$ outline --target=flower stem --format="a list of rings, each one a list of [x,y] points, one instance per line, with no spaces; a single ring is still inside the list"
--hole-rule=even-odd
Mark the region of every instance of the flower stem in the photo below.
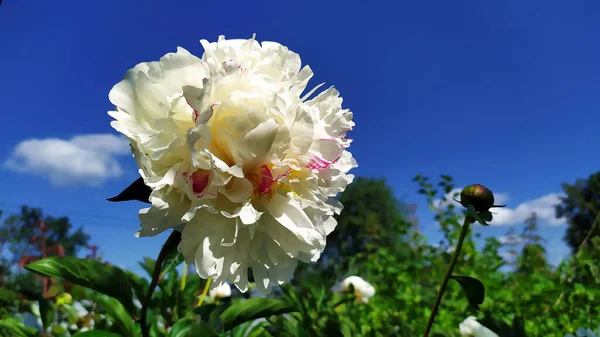
[[[147,292],[143,300],[141,310],[140,316],[139,323],[141,327],[141,333],[143,337],[149,337],[149,327],[147,323],[147,312],[153,292],[158,284],[163,263],[168,254],[170,248],[172,248],[171,246],[175,244],[174,242],[178,242],[178,237],[180,240],[180,233],[175,230],[173,230],[171,234],[167,239],[157,258],[153,272],[152,279]]]
[[[467,214],[463,223],[458,241],[449,266],[440,288],[437,294],[436,300],[431,312],[425,331],[423,336],[428,337],[441,302],[443,296],[456,264],[465,238],[468,232],[472,220],[470,216]]]
[[[210,287],[211,281],[212,283],[212,278],[209,278],[206,282],[204,287],[203,292],[199,301],[196,307],[200,307],[202,304],[207,295],[208,291]]]
[[[183,269],[181,282],[180,289],[182,291],[184,291],[186,283],[187,274],[188,268],[188,266],[186,262],[183,262]]]

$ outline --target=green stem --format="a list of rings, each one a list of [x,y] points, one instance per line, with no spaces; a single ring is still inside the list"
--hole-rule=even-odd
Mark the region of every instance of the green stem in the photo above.
[[[437,294],[436,300],[431,312],[425,331],[423,336],[428,337],[434,322],[435,316],[439,308],[440,304],[448,283],[452,275],[455,266],[458,260],[459,255],[465,238],[468,232],[472,220],[470,216],[466,215],[464,222],[462,226],[459,238],[448,269]]]
[[[210,288],[211,282],[212,282],[212,278],[210,278],[206,280],[206,281],[203,292],[199,301],[196,307],[200,307],[204,301],[207,295]]]
[[[177,239],[181,234],[174,229],[171,234],[167,239],[157,258],[153,272],[152,279],[147,292],[142,303],[141,312],[140,316],[139,323],[141,327],[141,333],[143,337],[149,337],[149,326],[147,322],[147,313],[148,307],[150,303],[151,298],[155,289],[158,284],[162,268],[164,261],[167,256],[173,242],[177,242]]]

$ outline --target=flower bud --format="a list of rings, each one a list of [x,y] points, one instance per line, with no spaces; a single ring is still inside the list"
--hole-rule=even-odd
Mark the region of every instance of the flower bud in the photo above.
[[[495,207],[504,207],[504,205],[494,205],[494,196],[491,190],[480,184],[467,185],[460,193],[461,201],[456,200],[463,206],[467,208],[470,204],[474,207],[476,212],[487,212],[490,208]]]

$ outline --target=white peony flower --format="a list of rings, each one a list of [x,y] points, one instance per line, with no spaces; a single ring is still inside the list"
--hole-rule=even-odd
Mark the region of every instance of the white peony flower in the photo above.
[[[367,303],[370,298],[375,295],[375,288],[369,283],[360,277],[356,276],[349,276],[342,281],[341,287],[343,292],[348,292],[351,284],[354,288],[354,294],[357,300],[363,303]]]
[[[223,283],[223,284],[210,290],[208,296],[214,299],[216,299],[230,297],[232,293],[231,288],[228,283]]]
[[[476,317],[470,316],[461,323],[459,324],[459,328],[461,335],[465,336],[482,337],[499,337],[498,335],[489,329],[478,322]]]
[[[244,293],[247,289],[247,269],[252,268],[257,288],[267,294],[272,283],[282,284],[291,278],[298,260],[309,262],[318,260],[325,246],[327,236],[337,226],[333,216],[341,211],[342,205],[333,197],[344,190],[354,176],[346,173],[358,164],[346,149],[352,141],[345,136],[354,125],[351,112],[341,108],[342,99],[333,86],[311,99],[307,99],[318,87],[301,96],[313,74],[308,65],[302,68],[299,55],[274,42],[257,43],[254,38],[247,40],[227,40],[221,35],[216,43],[201,41],[206,53],[200,59],[182,48],[161,58],[158,62],[141,63],[127,72],[123,80],[112,88],[109,97],[117,109],[108,113],[116,120],[110,124],[128,138],[145,184],[151,188],[150,207],[140,211],[141,228],[136,236],[153,236],[184,223],[179,249],[189,264],[194,263],[200,278],[214,278],[214,287],[229,281]]]

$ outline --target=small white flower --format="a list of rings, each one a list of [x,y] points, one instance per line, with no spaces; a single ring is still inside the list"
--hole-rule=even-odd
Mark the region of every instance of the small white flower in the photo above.
[[[342,292],[348,292],[351,284],[354,288],[354,294],[359,302],[367,303],[370,298],[375,295],[375,288],[370,284],[366,281],[360,277],[356,276],[349,276],[343,280],[342,285]]]
[[[84,305],[80,302],[77,301],[72,304],[72,306],[76,309],[78,316],[79,317],[83,317],[88,315],[89,313],[87,309],[85,309]]]
[[[215,287],[210,290],[208,296],[214,299],[216,299],[230,297],[232,292],[231,293],[231,288],[228,283],[223,283],[222,285]]]
[[[128,138],[145,184],[151,188],[150,207],[140,211],[141,228],[136,236],[153,236],[184,223],[179,249],[188,264],[194,263],[200,278],[213,278],[216,287],[228,281],[244,292],[248,289],[247,270],[252,268],[258,290],[267,294],[272,283],[281,284],[291,279],[298,260],[309,262],[318,260],[325,247],[327,235],[333,231],[337,223],[333,216],[340,213],[342,206],[335,198],[355,177],[347,172],[358,165],[346,148],[352,143],[345,135],[354,125],[351,112],[341,108],[342,98],[333,86],[308,100],[315,89],[303,94],[313,74],[309,66],[302,67],[299,55],[275,42],[258,43],[254,38],[247,40],[227,40],[221,35],[217,42],[200,41],[206,52],[200,59],[181,47],[156,62],[140,63],[126,73],[125,78],[110,91],[109,98],[117,110],[108,112],[115,120],[110,124]]]
[[[489,329],[478,322],[476,317],[470,316],[461,323],[459,324],[459,328],[461,335],[465,336],[482,337],[499,337],[498,335]]]

